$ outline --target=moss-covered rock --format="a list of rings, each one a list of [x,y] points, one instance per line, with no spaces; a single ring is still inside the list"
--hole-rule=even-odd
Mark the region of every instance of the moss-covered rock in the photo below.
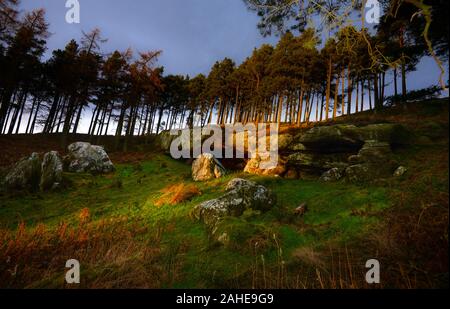
[[[324,126],[312,128],[297,138],[296,142],[304,146],[308,149],[326,153],[347,152],[361,147],[362,143],[362,139],[358,127],[351,125],[338,125],[334,126]]]
[[[374,124],[359,128],[360,135],[364,141],[374,141],[383,142],[387,143],[391,145],[403,145],[411,143],[412,136],[409,130],[406,129],[403,125],[397,124],[381,123],[383,124]]]
[[[380,178],[390,177],[395,169],[398,165],[393,158],[390,143],[373,140],[368,140],[364,145],[357,155],[350,156],[348,160],[352,165],[345,169],[345,173],[349,182],[365,182],[374,180]]]
[[[388,143],[375,140],[370,140],[365,143],[363,147],[358,154],[359,162],[364,162],[369,163],[367,162],[379,163],[386,162],[392,155],[392,151],[390,146]]]
[[[219,198],[205,202],[195,207],[193,214],[195,218],[201,221],[205,224],[212,235],[217,239],[221,234],[218,233],[218,227],[220,222],[227,217],[239,217],[243,215],[245,211],[249,210],[265,212],[271,209],[276,204],[276,198],[268,189],[254,182],[242,179],[234,179],[227,184],[227,185],[225,194]]]
[[[63,163],[60,157],[58,152],[54,151],[45,154],[42,162],[41,169],[40,187],[41,191],[46,191],[57,188],[61,185],[63,178],[62,173],[63,175]]]
[[[20,160],[9,172],[6,176],[4,180],[4,187],[8,190],[13,191],[28,190],[33,191],[38,190],[41,176],[41,161],[40,157],[38,153],[33,153],[30,157]]]

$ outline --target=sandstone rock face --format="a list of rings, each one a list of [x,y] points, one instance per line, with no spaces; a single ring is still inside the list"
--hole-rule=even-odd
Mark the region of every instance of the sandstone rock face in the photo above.
[[[57,151],[53,151],[44,155],[41,167],[40,187],[41,191],[46,191],[58,188],[62,184],[63,163]]]
[[[205,224],[213,237],[217,240],[224,238],[223,233],[217,236],[217,230],[218,226],[223,219],[228,216],[241,217],[246,210],[265,211],[269,210],[276,204],[276,198],[268,189],[254,182],[242,179],[234,179],[229,182],[226,188],[226,193],[222,196],[216,199],[205,202],[197,206],[194,210],[194,216]]]
[[[84,172],[98,173],[103,174],[112,172],[115,170],[114,166],[103,147],[91,145],[90,143],[79,142],[69,145],[68,149],[69,153],[65,159],[68,163],[68,168],[69,172],[83,173]]]
[[[7,190],[28,190],[33,191],[38,189],[40,180],[41,172],[41,160],[38,153],[33,153],[30,157],[20,160],[12,169],[6,176],[4,180],[4,185]]]
[[[253,158],[249,160],[245,167],[244,172],[249,174],[269,176],[281,176],[285,174],[287,169],[286,168],[286,163],[283,159],[279,158],[276,167],[270,168],[264,168],[267,164],[271,163],[269,155],[265,155],[261,156],[258,155]]]
[[[226,174],[226,170],[222,165],[212,154],[207,153],[203,154],[193,162],[192,167],[192,176],[194,181],[206,181],[222,177]]]

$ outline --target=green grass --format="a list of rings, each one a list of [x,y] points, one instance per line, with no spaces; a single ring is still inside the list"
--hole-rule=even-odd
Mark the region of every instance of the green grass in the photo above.
[[[75,223],[81,210],[89,208],[93,222],[118,217],[126,217],[129,222],[149,228],[149,236],[156,228],[163,228],[161,244],[176,254],[182,246],[183,275],[173,283],[173,287],[219,287],[249,271],[255,260],[255,254],[264,256],[268,264],[275,264],[281,251],[284,259],[288,261],[295,250],[302,247],[319,247],[334,243],[346,243],[367,232],[377,221],[377,213],[390,206],[385,189],[373,187],[360,187],[342,183],[328,184],[303,180],[285,180],[278,178],[265,178],[240,174],[228,175],[222,179],[196,184],[203,194],[190,201],[175,206],[165,205],[157,208],[154,203],[161,194],[160,190],[168,185],[181,182],[191,183],[190,166],[163,155],[155,155],[152,160],[135,165],[118,165],[115,174],[104,176],[93,176],[89,174],[66,174],[71,183],[70,188],[62,192],[32,194],[20,196],[0,196],[0,225],[13,231],[21,221],[29,228],[41,223],[54,228],[61,222]],[[229,219],[233,232],[230,247],[215,246],[209,239],[204,225],[192,219],[190,214],[195,205],[221,195],[227,182],[235,177],[244,177],[252,179],[270,188],[276,193],[278,201],[277,206],[267,213],[259,215],[250,214],[241,218]],[[296,218],[292,211],[302,203],[308,203],[309,212],[302,218]],[[256,241],[265,245],[255,251],[253,247]],[[140,235],[144,242],[148,236]]]

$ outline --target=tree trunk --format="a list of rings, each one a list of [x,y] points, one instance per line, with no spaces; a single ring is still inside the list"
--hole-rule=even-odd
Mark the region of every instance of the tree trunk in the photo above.
[[[83,109],[83,104],[80,104],[80,106],[78,110],[76,116],[77,114],[76,119],[74,124],[73,133],[73,134],[77,134],[78,129],[81,118],[81,116]]]
[[[33,118],[34,111],[37,100],[37,99],[36,95],[33,99],[32,107],[30,111],[30,114],[28,119],[27,126],[25,132],[25,134],[28,134],[29,132],[30,127],[32,118]]]
[[[22,118],[24,110],[27,100],[28,95],[26,94],[24,97],[23,101],[21,103],[21,108],[18,120],[15,134],[19,134],[20,126],[21,126]]]
[[[64,123],[63,131],[62,136],[62,147],[64,150],[67,146],[68,142],[68,138],[70,131],[70,130],[72,123],[72,118],[76,104],[76,100],[75,95],[72,95],[69,101],[69,102]]]
[[[397,71],[397,67],[395,67],[394,70],[394,91],[395,101],[397,100],[398,96],[398,88],[397,73],[398,75]]]
[[[361,82],[361,106],[360,111],[363,112],[364,110],[364,79],[362,79]]]
[[[341,74],[342,84],[342,93],[341,104],[342,116],[346,115],[345,114],[345,69],[343,69]]]
[[[332,60],[330,56],[329,60],[328,75],[327,81],[326,96],[325,118],[327,122],[329,118],[329,110],[330,102],[331,88],[332,70]]]
[[[3,128],[6,128],[7,123],[6,122],[8,110],[9,110],[12,96],[13,96],[14,90],[12,89],[6,89],[2,98],[0,109],[0,133]]]
[[[355,82],[356,86],[356,97],[355,108],[355,112],[356,114],[359,113],[359,85],[358,81]]]
[[[374,96],[375,94],[374,100],[375,106],[375,110],[379,110],[380,108],[379,91],[379,86],[378,73],[375,73],[374,76]]]
[[[385,93],[385,78],[386,74],[384,71],[382,74],[382,83],[380,99],[381,99],[381,104],[384,105]]]
[[[32,124],[31,123],[30,134],[34,134],[34,131],[36,123],[37,118],[41,104],[41,100],[39,100],[38,103]]]
[[[284,97],[281,93],[279,96],[278,107],[277,122],[280,126],[281,123],[283,104]]]
[[[337,116],[338,98],[340,82],[340,79],[338,75],[336,78],[335,94],[334,98],[333,115],[333,121]]]
[[[352,111],[352,98],[353,88],[352,90],[353,85],[353,81],[352,81],[350,65],[349,64],[348,71],[348,78],[347,76],[348,82],[348,99],[347,114],[350,115],[351,115]]]
[[[47,119],[45,123],[45,124],[43,132],[45,133],[49,133],[50,131],[51,126],[54,121],[54,119],[56,116],[57,109],[61,98],[59,93],[56,93],[53,100]]]

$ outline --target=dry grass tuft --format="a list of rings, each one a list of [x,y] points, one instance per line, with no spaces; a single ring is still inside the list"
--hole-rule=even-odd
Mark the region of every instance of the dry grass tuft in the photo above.
[[[159,207],[165,205],[177,205],[184,202],[188,201],[197,196],[201,195],[201,193],[197,186],[193,184],[189,184],[179,183],[181,184],[170,185],[160,191],[164,194],[155,201],[155,205]]]
[[[173,255],[170,250],[161,246],[161,238],[164,231],[157,231],[149,236],[146,229],[130,222],[128,217],[116,217],[94,223],[90,223],[90,214],[88,209],[83,209],[77,217],[78,221],[71,224],[64,222],[53,228],[40,224],[32,228],[26,227],[25,223],[20,224],[16,231],[0,230],[0,288],[151,288],[160,288],[170,285],[180,279],[182,262],[178,255],[171,257],[170,264],[166,263],[168,254]],[[70,259],[77,259],[81,266],[81,285],[70,286],[65,283],[65,262]]]

